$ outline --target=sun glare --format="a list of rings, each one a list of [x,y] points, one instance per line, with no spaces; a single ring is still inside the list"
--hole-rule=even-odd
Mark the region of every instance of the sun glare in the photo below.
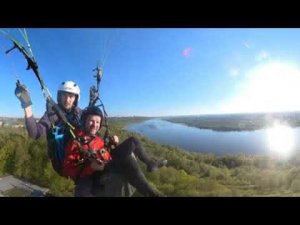
[[[300,70],[292,64],[280,62],[271,62],[257,67],[247,74],[247,80],[242,83],[235,98],[227,104],[224,105],[224,111],[229,112],[268,112],[291,111],[300,110],[300,93],[299,89],[300,85]]]
[[[271,128],[267,130],[267,137],[270,153],[276,156],[278,156],[284,158],[288,158],[291,156],[294,144],[295,143],[294,138],[293,132],[291,128],[287,126],[278,124],[273,124],[275,125]]]

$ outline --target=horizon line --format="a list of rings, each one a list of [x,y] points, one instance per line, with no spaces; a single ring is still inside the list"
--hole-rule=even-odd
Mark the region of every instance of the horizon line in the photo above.
[[[115,118],[134,117],[147,117],[151,118],[166,117],[172,117],[191,116],[214,116],[239,114],[269,114],[288,113],[300,113],[300,111],[298,110],[296,111],[275,111],[257,112],[241,112],[223,113],[214,113],[196,114],[191,114],[173,115],[166,115],[154,116],[136,115],[122,116],[118,115],[114,116],[108,116],[108,118]],[[24,116],[20,117],[21,116],[8,116],[0,115],[0,118],[24,119]],[[37,116],[33,118],[35,118],[37,119],[42,117],[43,116],[39,117]]]

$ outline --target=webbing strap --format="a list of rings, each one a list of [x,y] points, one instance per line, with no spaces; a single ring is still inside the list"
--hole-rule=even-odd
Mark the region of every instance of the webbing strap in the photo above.
[[[65,151],[64,146],[64,142],[63,137],[64,139],[64,134],[59,132],[62,128],[57,126],[53,128],[52,134],[53,134],[56,145],[55,152],[55,157],[62,163],[64,161]]]

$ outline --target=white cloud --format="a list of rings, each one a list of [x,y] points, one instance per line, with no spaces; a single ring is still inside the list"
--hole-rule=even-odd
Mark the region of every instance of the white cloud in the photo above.
[[[241,44],[248,49],[252,48],[250,47],[252,46],[248,43],[250,42],[245,41]]]
[[[220,108],[220,111],[224,113],[235,112],[265,112],[288,111],[296,111],[300,110],[300,94],[299,90],[300,82],[300,69],[290,63],[276,62],[270,62],[270,63],[254,68],[248,75],[244,82],[239,85],[238,90],[238,95],[228,101],[224,102]]]
[[[259,52],[259,54],[255,57],[256,61],[261,61],[266,59],[270,57],[270,53],[267,53],[269,52],[262,50],[264,51]]]
[[[240,73],[238,68],[231,68],[229,72],[230,77],[237,77]]]

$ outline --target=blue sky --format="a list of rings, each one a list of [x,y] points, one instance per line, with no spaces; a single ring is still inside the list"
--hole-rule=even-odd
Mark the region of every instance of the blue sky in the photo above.
[[[98,61],[103,64],[103,78],[101,84],[101,96],[109,116],[155,116],[211,114],[247,112],[288,111],[300,110],[300,41],[300,29],[285,29],[215,28],[133,28],[111,29],[96,28],[92,29],[82,28],[62,28],[58,29],[51,28],[27,29],[26,30],[35,57],[38,63],[41,74],[52,95],[56,100],[56,92],[61,81],[72,80],[78,83],[81,89],[80,107],[84,108],[88,103],[89,87],[95,83],[92,70],[96,67]],[[34,115],[38,117],[45,112],[45,101],[38,82],[32,71],[26,71],[26,62],[21,54],[16,50],[5,56],[5,51],[12,47],[12,43],[5,37],[0,35],[0,116],[23,117],[23,111],[14,94],[16,76],[29,88],[32,100]],[[5,29],[15,36],[19,41],[23,41],[18,29]]]

